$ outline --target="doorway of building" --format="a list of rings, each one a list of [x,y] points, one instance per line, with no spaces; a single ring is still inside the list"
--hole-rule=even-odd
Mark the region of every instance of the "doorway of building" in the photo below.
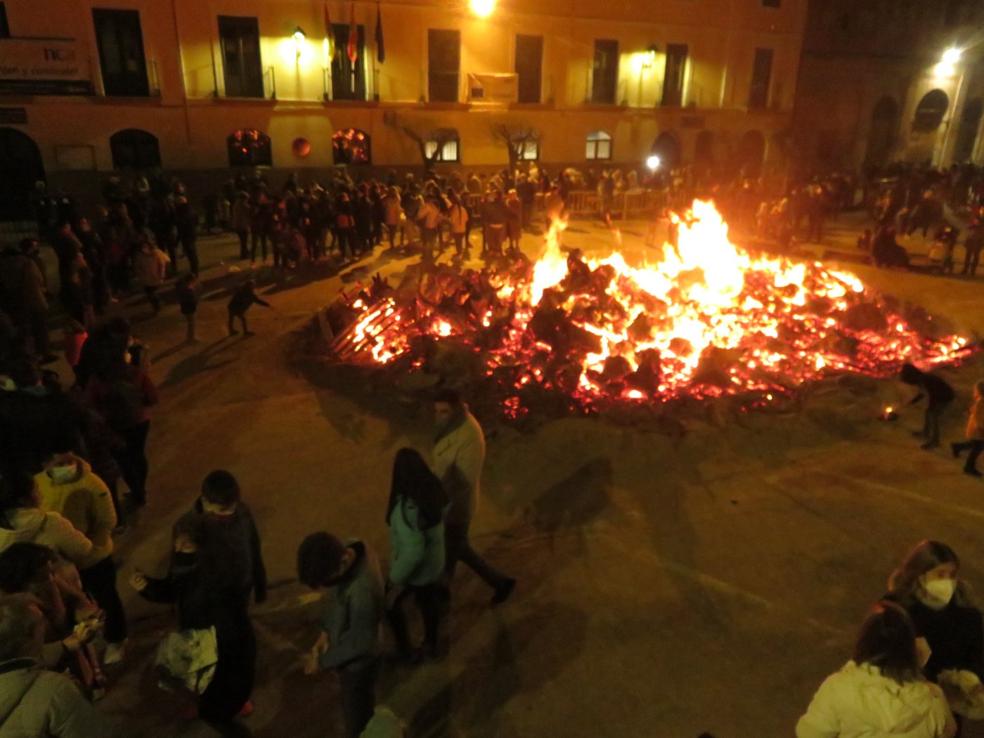
[[[12,128],[0,127],[0,170],[3,174],[0,178],[0,221],[32,220],[31,198],[36,182],[46,179],[40,151],[34,141],[21,131]]]
[[[880,167],[889,163],[896,143],[899,124],[899,109],[896,100],[889,96],[883,96],[875,105],[872,112],[865,161],[868,166]]]
[[[977,141],[984,107],[984,100],[980,98],[974,98],[966,103],[960,121],[954,152],[954,163],[962,163],[971,161]]]

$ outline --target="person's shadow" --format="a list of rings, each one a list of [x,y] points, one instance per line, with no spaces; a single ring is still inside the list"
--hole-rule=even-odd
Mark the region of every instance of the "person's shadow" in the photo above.
[[[236,358],[231,358],[211,363],[211,359],[233,344],[229,337],[223,337],[177,363],[171,369],[164,381],[160,384],[161,388],[173,387],[190,378],[204,371],[213,371],[234,362]]]

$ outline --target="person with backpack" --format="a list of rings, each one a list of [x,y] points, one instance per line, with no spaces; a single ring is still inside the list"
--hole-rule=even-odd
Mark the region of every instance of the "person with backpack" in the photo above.
[[[46,736],[50,738],[112,738],[117,735],[117,726],[106,716],[98,711],[81,693],[73,680],[64,674],[46,670],[41,660],[46,622],[36,598],[26,594],[0,597],[0,683],[0,736]]]
[[[256,640],[249,614],[249,602],[251,593],[258,604],[266,600],[267,584],[260,538],[250,510],[242,501],[239,483],[229,471],[215,469],[204,478],[199,499],[191,510],[176,522],[173,533],[173,552],[168,574],[162,578],[150,577],[138,571],[130,579],[131,586],[145,598],[153,602],[177,603],[180,630],[206,630],[214,628],[217,647],[216,667],[210,682],[198,699],[197,712],[199,717],[218,726],[228,726],[238,716],[248,716],[254,710],[250,697],[255,682]]]
[[[118,521],[108,486],[93,471],[86,461],[68,451],[62,451],[51,458],[44,471],[35,476],[43,510],[58,512],[94,543],[91,552],[77,563],[82,584],[106,614],[105,633],[107,648],[104,657],[104,664],[118,664],[124,658],[127,633],[125,615],[116,584],[116,568],[112,555],[114,548],[112,532]]]
[[[395,636],[399,656],[404,660],[416,661],[417,653],[411,649],[406,620],[402,608],[403,602],[411,596],[415,599],[424,623],[424,653],[434,659],[438,653],[438,633],[444,593],[443,578],[445,561],[443,516],[449,500],[441,484],[418,451],[402,447],[395,456],[386,520],[390,531],[391,559],[386,588],[386,614]]]

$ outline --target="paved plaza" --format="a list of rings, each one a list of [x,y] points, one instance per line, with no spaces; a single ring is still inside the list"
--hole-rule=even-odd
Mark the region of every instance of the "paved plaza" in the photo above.
[[[694,738],[704,730],[719,738],[787,737],[822,679],[846,661],[867,606],[884,591],[888,574],[913,543],[927,536],[948,542],[961,554],[969,582],[984,588],[984,482],[964,476],[948,451],[922,452],[908,433],[922,422],[919,408],[903,411],[898,423],[878,422],[879,409],[911,396],[899,382],[848,378],[805,388],[798,400],[767,412],[690,414],[678,424],[616,424],[597,417],[547,420],[523,431],[484,417],[490,447],[473,542],[497,565],[520,580],[512,600],[495,610],[488,608],[489,592],[469,571],[460,571],[454,587],[448,659],[416,668],[386,668],[379,697],[412,725],[413,735],[497,738],[640,736]],[[135,567],[162,574],[170,544],[170,525],[195,499],[202,477],[214,467],[235,472],[258,521],[272,586],[270,600],[253,610],[260,644],[256,711],[245,723],[257,737],[342,735],[337,686],[331,674],[310,678],[300,673],[299,656],[316,638],[317,599],[295,581],[295,551],[302,536],[319,528],[368,541],[385,558],[388,546],[384,515],[393,453],[405,443],[427,449],[431,435],[428,409],[409,402],[370,406],[322,383],[297,355],[298,335],[317,309],[374,272],[394,275],[416,260],[377,255],[340,273],[298,274],[278,283],[258,272],[259,294],[274,306],[250,311],[253,338],[225,337],[225,285],[243,275],[227,273],[238,246],[227,236],[203,242],[208,289],[199,311],[199,345],[183,346],[184,323],[173,304],[151,321],[143,303],[122,307],[150,348],[162,400],[151,427],[149,504],[120,542],[121,584],[134,625],[129,662],[103,706],[134,721],[133,736],[208,736],[207,727],[177,721],[178,702],[156,689],[150,667],[156,642],[174,623],[168,609],[141,601],[124,583]],[[966,335],[984,332],[984,295],[979,282],[850,266],[868,283],[945,315]],[[980,359],[940,372],[958,388],[959,398],[943,427],[946,441],[960,436],[971,385],[983,373]],[[565,239],[590,250],[607,248],[610,236],[592,225],[575,223]],[[847,221],[829,235],[832,244],[852,245],[855,234]],[[627,243],[646,232],[644,223],[624,225]],[[532,255],[540,243],[528,235],[523,247]]]

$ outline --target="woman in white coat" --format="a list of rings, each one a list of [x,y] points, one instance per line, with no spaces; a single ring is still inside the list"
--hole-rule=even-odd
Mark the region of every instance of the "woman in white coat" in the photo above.
[[[883,601],[876,604],[864,623],[851,661],[824,681],[796,728],[796,738],[952,738],[956,732],[956,725],[942,690],[926,680],[922,673],[913,624],[904,609],[894,603]]]

